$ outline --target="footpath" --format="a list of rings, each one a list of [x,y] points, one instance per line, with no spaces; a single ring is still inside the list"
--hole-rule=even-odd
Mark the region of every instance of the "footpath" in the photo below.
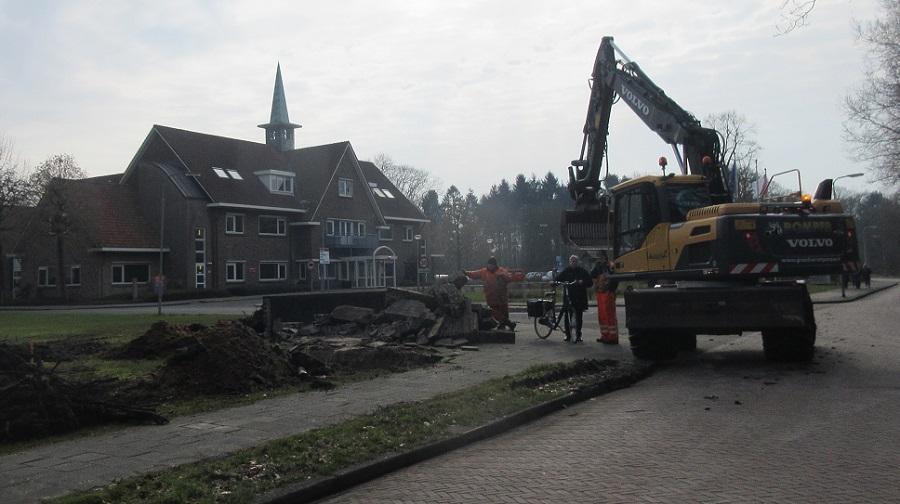
[[[521,371],[535,364],[572,361],[584,358],[609,359],[632,363],[626,335],[617,347],[594,343],[589,328],[585,345],[564,344],[556,339],[540,340],[535,336],[529,324],[521,323],[518,328],[516,345],[481,345],[478,352],[462,352],[447,350],[447,358],[434,366],[351,384],[327,391],[310,392],[260,401],[249,405],[171,419],[169,425],[127,427],[113,432],[45,445],[0,456],[0,500],[6,504],[28,503],[110,483],[114,480],[216,456],[258,445],[267,441],[336,423],[392,403],[421,400]],[[839,290],[813,294],[814,303],[852,301],[895,285],[894,280],[873,280],[871,289],[849,289],[844,299]]]

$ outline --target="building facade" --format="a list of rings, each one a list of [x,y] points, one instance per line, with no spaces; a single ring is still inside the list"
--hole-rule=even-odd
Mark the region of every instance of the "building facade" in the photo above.
[[[426,247],[421,237],[428,220],[372,163],[359,160],[349,141],[295,149],[293,132],[300,126],[289,121],[279,66],[276,75],[270,122],[259,126],[265,130],[265,144],[154,125],[123,174],[75,181],[56,181],[57,196],[62,195],[65,205],[45,195],[23,239],[14,248],[21,267],[21,291],[32,297],[60,297],[58,247],[61,241],[66,298],[146,295],[153,289],[162,270],[166,290],[253,292],[414,285],[427,261],[419,261],[419,252]],[[54,234],[49,226],[60,213],[65,214],[66,230]]]

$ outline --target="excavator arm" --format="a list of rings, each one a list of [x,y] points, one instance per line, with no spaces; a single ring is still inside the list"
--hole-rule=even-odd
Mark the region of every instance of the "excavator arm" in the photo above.
[[[569,191],[576,203],[576,211],[596,206],[603,158],[606,149],[610,112],[616,96],[626,103],[651,130],[672,146],[682,174],[704,175],[710,182],[710,193],[713,203],[732,202],[732,197],[722,172],[719,135],[715,130],[702,127],[697,119],[678,105],[641,70],[637,63],[630,61],[615,44],[612,37],[603,37],[593,68],[591,94],[584,129],[584,137],[580,158],[572,162],[569,171]],[[622,59],[617,61],[616,52]]]

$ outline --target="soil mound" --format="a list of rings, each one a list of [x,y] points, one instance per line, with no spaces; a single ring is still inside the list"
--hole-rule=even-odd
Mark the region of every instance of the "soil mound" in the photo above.
[[[197,344],[196,333],[204,329],[202,325],[183,326],[169,324],[163,320],[155,323],[144,334],[130,342],[121,349],[110,354],[110,358],[123,359],[153,359],[170,357],[183,348],[195,346]]]
[[[262,338],[253,330],[240,322],[230,321],[220,323],[193,333],[186,343],[176,349],[159,373],[159,383],[165,387],[180,390],[208,394],[245,393],[261,389],[275,388],[290,383],[297,373],[285,353]]]

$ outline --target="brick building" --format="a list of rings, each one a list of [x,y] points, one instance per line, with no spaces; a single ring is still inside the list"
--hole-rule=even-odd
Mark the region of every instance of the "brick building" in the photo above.
[[[188,131],[159,125],[153,126],[123,174],[80,180],[55,181],[54,192],[65,208],[46,195],[14,252],[21,266],[21,290],[31,297],[57,297],[57,234],[62,236],[66,293],[69,298],[96,298],[150,291],[161,257],[168,290],[226,290],[246,292],[328,288],[353,288],[415,283],[420,272],[418,257],[425,244],[419,239],[428,220],[372,163],[359,160],[349,141],[294,149],[294,130],[300,126],[289,121],[279,66],[276,76],[270,122],[259,126],[265,130],[265,144]],[[53,216],[64,212],[66,230],[52,234]]]

